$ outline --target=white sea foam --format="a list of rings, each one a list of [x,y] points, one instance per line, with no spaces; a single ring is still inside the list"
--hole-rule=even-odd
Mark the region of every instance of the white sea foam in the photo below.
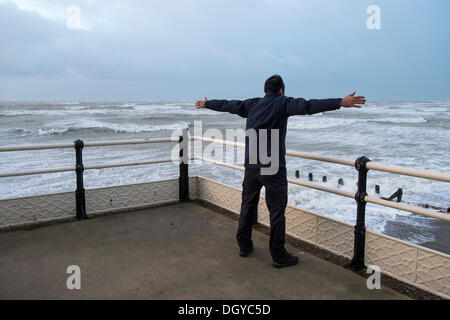
[[[132,109],[139,111],[157,111],[155,110],[161,111],[178,110],[182,110],[182,107],[178,105],[136,105],[132,107],[134,108]]]
[[[288,123],[288,129],[320,129],[336,127],[345,126],[349,126],[357,123],[376,122],[397,123],[402,124],[400,123],[411,124],[425,123],[428,121],[422,117],[397,117],[375,118],[343,118],[323,117],[319,118],[315,117],[304,117],[302,118],[290,119]]]
[[[46,135],[63,134],[69,132],[74,132],[82,130],[102,131],[108,131],[128,133],[151,132],[169,130],[185,129],[189,128],[190,124],[186,122],[179,122],[167,124],[155,125],[120,124],[99,122],[95,121],[91,121],[89,122],[69,125],[64,127],[51,127],[29,128],[17,128],[2,130],[2,132],[10,132],[23,135]]]
[[[89,106],[70,106],[63,108],[66,110],[79,110],[88,109],[91,107]]]
[[[435,113],[446,112],[450,112],[450,108],[440,107],[426,107],[428,108],[424,108],[420,109],[420,111],[427,112]]]
[[[55,104],[68,105],[77,105],[81,102],[55,102]]]
[[[85,114],[124,114],[132,116],[145,115],[151,116],[156,114],[161,115],[167,114],[182,115],[199,115],[199,111],[194,107],[177,104],[169,105],[145,105],[125,104],[119,107],[115,106],[109,107],[102,106],[100,107],[84,106],[69,106],[62,109],[37,109],[39,110],[28,109],[0,110],[0,116],[43,116],[41,117],[50,116],[81,116]],[[206,109],[201,112],[208,115],[215,114],[215,112],[211,110]]]
[[[413,123],[411,124],[418,123],[424,123],[428,121],[422,117],[414,117],[416,118],[408,117],[388,117],[390,118],[387,118],[371,119],[367,121],[376,122],[381,122],[400,123]]]
[[[290,119],[288,122],[288,129],[319,129],[335,127],[343,126],[347,126],[359,122],[366,120],[354,119],[333,118],[329,117],[303,117],[305,118]]]
[[[88,107],[67,107],[63,109],[57,109],[51,110],[47,109],[41,110],[0,110],[0,116],[39,116],[43,117],[52,116],[77,116],[85,114],[105,114],[118,113],[118,111],[111,109],[91,109]]]

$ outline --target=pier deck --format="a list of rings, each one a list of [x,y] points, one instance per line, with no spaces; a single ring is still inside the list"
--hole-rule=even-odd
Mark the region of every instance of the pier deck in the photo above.
[[[407,297],[385,287],[380,290],[369,290],[366,286],[366,279],[339,266],[313,256],[289,245],[288,250],[300,257],[299,265],[283,269],[272,268],[268,247],[268,236],[262,232],[254,231],[255,252],[248,258],[239,257],[235,241],[236,221],[195,203],[185,203],[158,207],[126,213],[103,216],[82,221],[63,223],[27,230],[0,233],[0,299],[407,299]],[[70,265],[78,265],[81,269],[81,290],[68,290],[66,286],[67,275],[66,268]]]

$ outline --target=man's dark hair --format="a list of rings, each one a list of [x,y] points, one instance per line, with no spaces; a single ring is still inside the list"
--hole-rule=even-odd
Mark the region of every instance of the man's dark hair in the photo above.
[[[278,93],[280,89],[283,89],[283,93],[285,90],[285,86],[283,80],[280,75],[274,75],[270,77],[265,81],[264,90],[265,94],[266,93],[270,91],[274,91],[274,92]]]

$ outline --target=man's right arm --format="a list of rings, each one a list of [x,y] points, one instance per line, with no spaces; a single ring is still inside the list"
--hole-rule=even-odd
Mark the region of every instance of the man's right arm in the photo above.
[[[349,107],[360,108],[360,104],[365,104],[366,101],[364,96],[355,96],[356,91],[352,93],[343,98],[321,99],[316,99],[306,100],[302,98],[287,98],[286,110],[287,116],[298,115],[309,115],[338,109],[341,107],[351,108]]]
[[[256,98],[244,100],[209,100],[205,98],[205,100],[197,101],[196,105],[201,108],[204,107],[216,111],[223,112],[227,112],[238,115],[242,117],[246,118],[250,109],[254,104],[254,103],[261,98]]]

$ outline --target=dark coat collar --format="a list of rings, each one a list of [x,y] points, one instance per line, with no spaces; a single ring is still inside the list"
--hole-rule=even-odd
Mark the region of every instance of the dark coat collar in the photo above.
[[[271,90],[269,91],[265,94],[265,97],[271,97],[280,96],[280,94],[274,91]]]

